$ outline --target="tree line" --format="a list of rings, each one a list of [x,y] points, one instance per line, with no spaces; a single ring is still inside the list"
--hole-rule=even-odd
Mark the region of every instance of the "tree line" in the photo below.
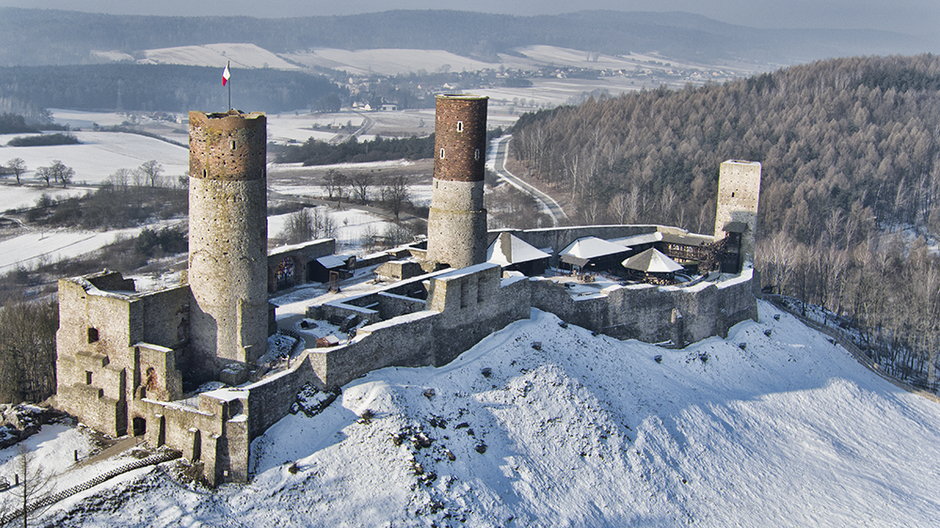
[[[339,144],[334,144],[310,138],[304,144],[283,147],[278,154],[278,161],[282,163],[302,163],[306,166],[342,163],[354,163],[402,159],[419,159],[431,157],[434,147],[434,134],[426,137],[395,138],[387,139],[377,136],[374,140],[359,142],[354,136]]]
[[[0,67],[0,96],[44,108],[68,108],[88,110],[153,111],[185,111],[195,108],[226,109],[228,93],[221,86],[219,68],[172,65],[155,65],[123,63],[85,65],[17,67]],[[243,69],[232,80],[233,105],[240,108],[270,112],[277,112],[313,107],[330,94],[346,95],[345,89],[320,76],[297,72],[268,69]]]
[[[770,270],[763,277],[766,286],[824,306],[853,321],[874,341],[888,342],[887,353],[910,365],[911,378],[924,381],[936,358],[938,331],[933,310],[939,294],[935,286],[912,297],[912,290],[931,283],[938,267],[936,253],[912,250],[940,231],[940,56],[848,58],[816,62],[721,85],[675,91],[659,89],[524,115],[513,128],[512,155],[536,178],[571,197],[570,213],[580,222],[658,222],[710,233],[713,225],[718,164],[727,159],[749,159],[763,162],[758,265]]]

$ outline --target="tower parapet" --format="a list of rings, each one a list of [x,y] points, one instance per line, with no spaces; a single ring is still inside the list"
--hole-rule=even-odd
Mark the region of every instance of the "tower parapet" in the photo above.
[[[245,114],[235,111],[223,113],[190,112],[189,270],[188,277],[193,299],[191,329],[191,345],[194,353],[208,365],[224,360],[252,362],[265,353],[267,334],[266,119],[262,113]]]
[[[761,166],[760,162],[729,160],[721,163],[720,168],[714,234],[716,238],[724,238],[728,233],[740,237],[740,260],[739,267],[753,267],[761,173]]]
[[[436,99],[435,161],[431,204],[428,225],[428,261],[460,268],[484,262],[486,258],[486,213],[483,200],[483,187],[486,140],[487,97],[470,95],[438,95]]]

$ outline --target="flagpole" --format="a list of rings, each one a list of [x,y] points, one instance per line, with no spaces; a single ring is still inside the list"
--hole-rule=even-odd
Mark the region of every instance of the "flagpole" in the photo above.
[[[228,84],[228,102],[229,110],[233,109],[232,108],[231,97],[231,83],[230,78],[227,84]],[[230,61],[228,61],[227,64],[227,70],[231,71],[230,70]]]

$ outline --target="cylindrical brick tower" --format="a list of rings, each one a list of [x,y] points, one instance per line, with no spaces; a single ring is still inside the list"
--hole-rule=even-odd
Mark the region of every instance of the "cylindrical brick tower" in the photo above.
[[[252,362],[265,353],[268,325],[267,306],[266,145],[266,116],[260,113],[244,114],[231,110],[227,113],[190,112],[189,263],[188,279],[194,302],[191,309],[190,341],[194,353],[207,365],[225,363],[217,359]]]
[[[449,265],[454,268],[460,268],[484,262],[486,258],[486,213],[483,200],[484,171],[486,140],[487,97],[470,95],[438,95],[436,99],[435,160],[431,206],[429,214],[427,259],[431,262]]]

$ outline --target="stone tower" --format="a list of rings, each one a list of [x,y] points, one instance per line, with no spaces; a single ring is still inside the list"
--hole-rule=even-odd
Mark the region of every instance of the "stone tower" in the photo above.
[[[741,263],[745,268],[753,266],[761,172],[760,162],[729,160],[722,163],[720,167],[714,234],[715,238],[724,238],[727,233],[739,233],[741,238]]]
[[[252,362],[265,353],[268,323],[267,311],[266,140],[266,116],[260,113],[243,114],[231,109],[228,113],[190,112],[189,266],[188,277],[193,299],[190,333],[190,341],[194,354],[207,366],[218,366],[229,361]]]
[[[486,140],[487,97],[470,95],[438,95],[436,99],[435,158],[431,207],[429,212],[427,261],[434,263],[446,264],[454,268],[460,268],[484,262],[486,258],[486,213],[483,202],[483,187]]]

